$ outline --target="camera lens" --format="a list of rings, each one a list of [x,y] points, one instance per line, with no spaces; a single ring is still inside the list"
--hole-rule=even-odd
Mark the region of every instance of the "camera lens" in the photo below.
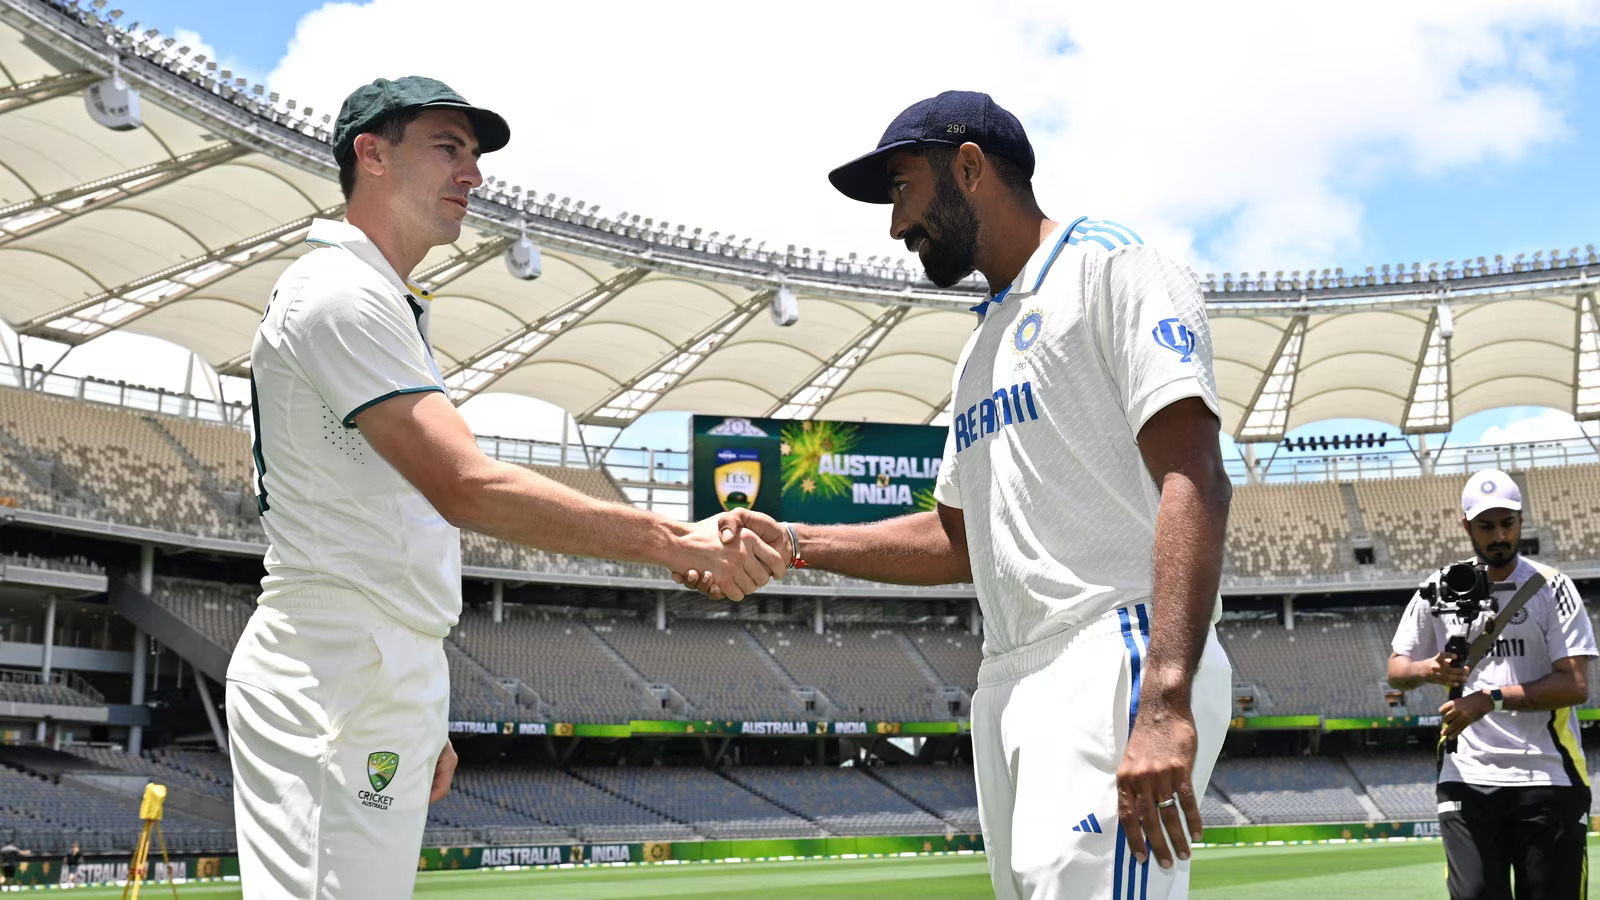
[[[1450,566],[1444,575],[1444,581],[1449,590],[1457,594],[1463,594],[1471,592],[1477,583],[1478,578],[1475,566],[1468,562],[1459,562]]]

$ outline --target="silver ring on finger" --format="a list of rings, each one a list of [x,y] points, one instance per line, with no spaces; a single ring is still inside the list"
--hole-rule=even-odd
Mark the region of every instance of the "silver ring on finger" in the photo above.
[[[1157,808],[1169,808],[1175,806],[1177,803],[1177,795],[1175,794],[1167,799],[1156,804]]]

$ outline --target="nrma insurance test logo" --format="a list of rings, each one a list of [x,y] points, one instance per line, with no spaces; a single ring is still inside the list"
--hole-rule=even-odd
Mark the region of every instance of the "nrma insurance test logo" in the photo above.
[[[751,449],[737,449],[725,448],[717,451],[715,456],[714,483],[718,499],[723,509],[749,508],[754,505],[761,481],[761,467],[758,451]]]

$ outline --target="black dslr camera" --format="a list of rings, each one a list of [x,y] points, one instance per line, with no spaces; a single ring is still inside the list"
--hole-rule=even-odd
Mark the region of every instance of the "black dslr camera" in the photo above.
[[[1469,652],[1471,629],[1481,614],[1498,612],[1499,604],[1494,595],[1497,590],[1512,589],[1512,584],[1492,584],[1489,580],[1487,566],[1474,560],[1464,560],[1441,568],[1439,578],[1420,587],[1420,594],[1430,605],[1430,613],[1436,617],[1452,617],[1456,622],[1445,621],[1450,633],[1443,650],[1453,656],[1451,666],[1463,667]],[[1449,692],[1449,699],[1460,699],[1463,688],[1454,685]],[[1456,749],[1456,737],[1445,741],[1444,751],[1453,753]]]

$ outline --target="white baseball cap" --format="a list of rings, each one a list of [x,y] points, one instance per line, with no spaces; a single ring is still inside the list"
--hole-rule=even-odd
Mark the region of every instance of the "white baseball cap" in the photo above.
[[[1498,469],[1485,469],[1472,475],[1462,493],[1462,508],[1465,518],[1470,521],[1487,509],[1522,510],[1522,499],[1520,489],[1510,475]]]

